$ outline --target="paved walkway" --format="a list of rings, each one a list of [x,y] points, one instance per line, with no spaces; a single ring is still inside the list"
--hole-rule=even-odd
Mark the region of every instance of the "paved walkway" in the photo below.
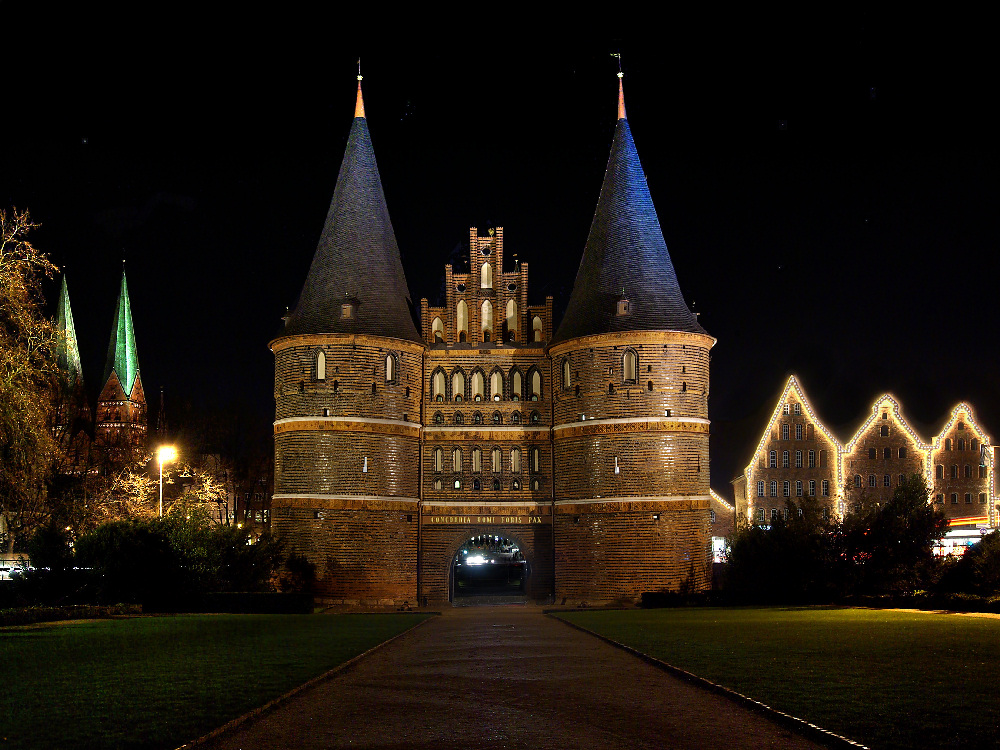
[[[813,748],[818,746],[728,700],[673,677],[620,650],[543,615],[540,609],[532,606],[499,606],[450,610],[366,658],[355,667],[291,699],[277,709],[206,746],[212,748],[358,748],[431,750],[491,748],[513,750],[643,748]]]

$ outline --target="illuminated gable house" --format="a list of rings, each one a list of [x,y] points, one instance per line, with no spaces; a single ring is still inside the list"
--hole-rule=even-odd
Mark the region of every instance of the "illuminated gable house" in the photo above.
[[[931,492],[931,500],[941,508],[953,529],[982,526],[993,527],[999,525],[994,486],[994,455],[990,438],[976,421],[971,407],[963,402],[957,405],[938,434],[929,442],[920,437],[905,419],[895,398],[886,393],[874,402],[871,413],[847,442],[842,444],[817,417],[796,377],[789,377],[750,463],[733,482],[738,520],[767,525],[773,518],[813,507],[825,517],[841,517],[863,500],[885,503],[904,480],[915,473],[924,477]]]
[[[435,602],[455,597],[465,563],[505,555],[521,567],[524,596],[572,601],[636,600],[644,592],[709,586],[712,513],[727,506],[709,497],[708,353],[714,342],[684,303],[631,135],[619,84],[618,118],[607,171],[566,315],[554,334],[552,297],[534,305],[529,296],[529,265],[507,259],[503,227],[469,231],[469,269],[446,266],[444,306],[421,300],[419,332],[410,315],[409,295],[370,139],[359,79],[355,115],[326,222],[297,305],[270,346],[275,356],[275,485],[271,528],[317,566],[319,594],[330,601]]]

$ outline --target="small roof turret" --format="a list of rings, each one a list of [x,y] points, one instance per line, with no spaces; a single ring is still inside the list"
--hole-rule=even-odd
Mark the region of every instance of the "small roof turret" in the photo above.
[[[554,343],[584,336],[619,331],[646,330],[664,330],[705,333],[683,298],[626,117],[621,73],[619,74],[618,119],[606,173],[579,269],[565,314],[553,338]]]
[[[412,305],[378,170],[365,116],[359,72],[355,114],[330,207],[312,263],[295,309],[286,316],[286,325],[280,336],[302,334],[357,333],[421,342],[411,311]]]
[[[139,374],[138,358],[125,272],[123,268],[120,290],[114,317],[103,380],[105,386],[114,371],[127,397],[131,395]]]

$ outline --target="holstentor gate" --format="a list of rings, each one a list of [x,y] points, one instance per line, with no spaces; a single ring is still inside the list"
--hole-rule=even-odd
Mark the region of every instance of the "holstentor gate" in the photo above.
[[[714,343],[683,300],[626,119],[620,81],[618,120],[604,183],[565,316],[554,331],[552,297],[533,305],[528,298],[528,263],[504,262],[503,228],[470,231],[468,270],[445,267],[445,298],[442,307],[421,299],[417,329],[365,119],[359,78],[355,116],[325,226],[299,299],[271,347],[275,357],[275,489],[272,506],[272,529],[317,565],[319,594],[326,599],[390,603],[440,602],[449,598],[449,571],[457,551],[472,535],[493,534],[515,540],[528,563],[526,593],[530,598],[575,601],[634,600],[645,591],[707,588],[710,568],[709,495],[709,351]]]

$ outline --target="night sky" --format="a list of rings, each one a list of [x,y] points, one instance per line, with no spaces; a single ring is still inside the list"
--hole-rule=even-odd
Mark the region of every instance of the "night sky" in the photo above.
[[[718,339],[711,362],[712,486],[731,497],[729,480],[744,467],[789,372],[798,373],[819,414],[845,440],[883,391],[896,394],[915,429],[927,440],[958,400],[968,400],[990,432],[1000,438],[996,288],[1000,157],[993,114],[997,88],[985,25],[973,18],[905,18],[857,13],[828,18],[673,16],[653,33],[534,35],[483,25],[479,45],[460,35],[404,37],[357,31],[357,23],[305,16],[216,21],[128,15],[125,30],[111,31],[118,19],[84,7],[61,19],[59,32],[0,3],[6,21],[29,31],[0,52],[6,83],[0,130],[0,205],[27,208],[42,226],[33,241],[66,270],[86,380],[93,403],[104,365],[123,256],[126,264],[143,383],[154,415],[161,385],[166,388],[168,415],[176,423],[197,412],[238,411],[265,427],[273,417],[273,358],[266,346],[302,287],[328,208],[353,115],[357,57],[361,55],[368,122],[412,298],[438,300],[444,263],[454,261],[471,225],[505,228],[506,253],[530,264],[532,302],[553,294],[559,312],[567,301],[592,218],[614,133],[618,50],[622,56],[629,121],[682,289],[704,327]]]

